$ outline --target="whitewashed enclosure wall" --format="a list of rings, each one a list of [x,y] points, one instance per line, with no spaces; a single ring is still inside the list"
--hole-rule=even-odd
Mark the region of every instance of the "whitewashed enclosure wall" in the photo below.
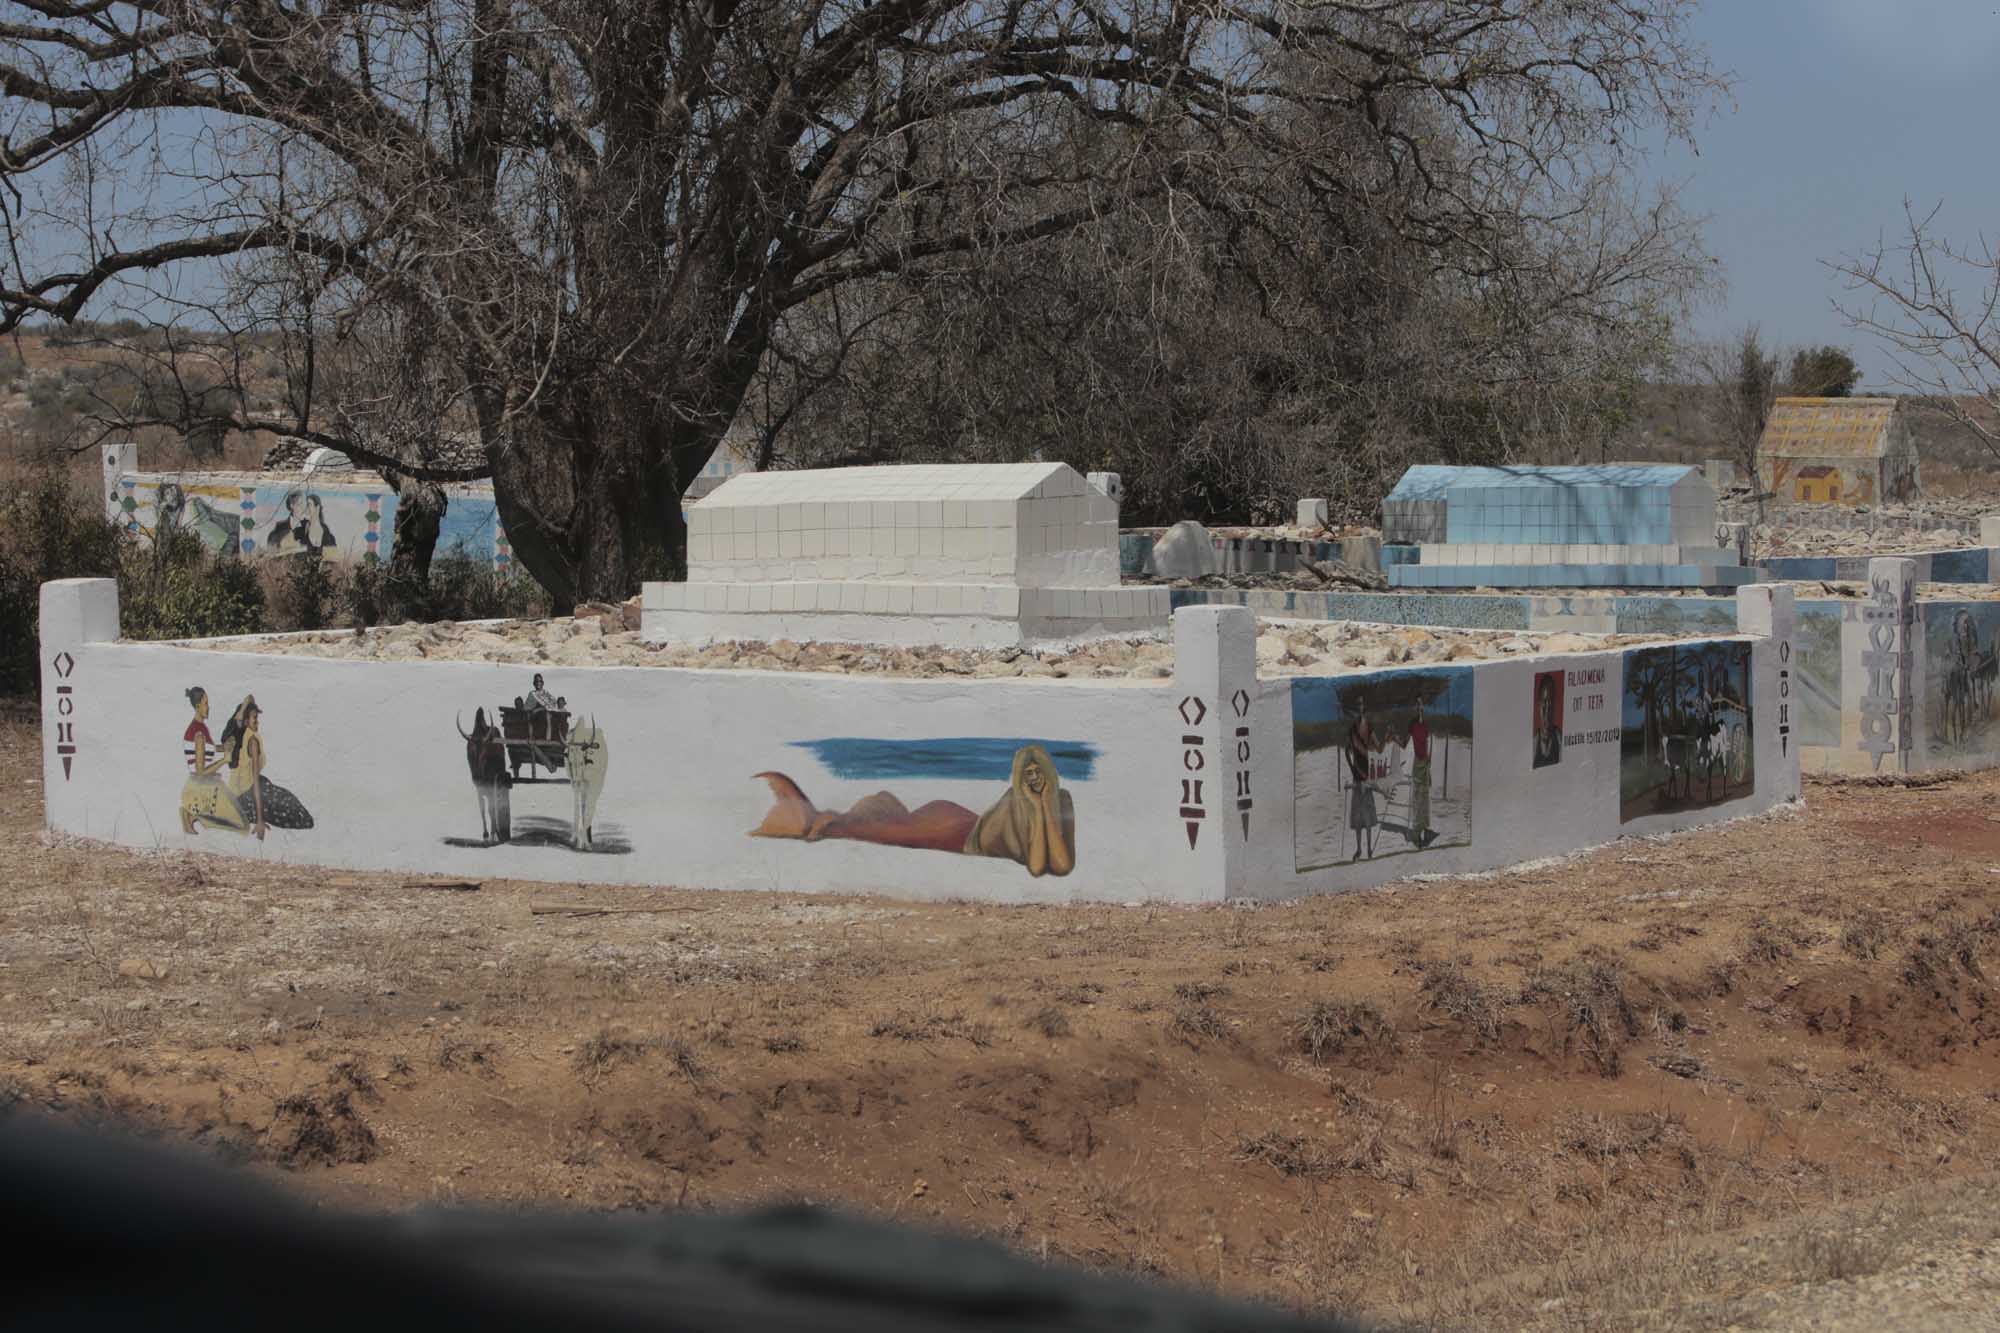
[[[575,847],[575,786],[524,783],[511,789],[511,839],[493,843],[460,728],[531,692],[535,667],[483,663],[352,661],[116,641],[116,588],[105,580],[73,580],[43,586],[45,787],[51,828],[124,845],[197,849],[297,865],[532,879],[799,891],[849,891],[994,901],[1274,899],[1428,873],[1484,869],[1605,841],[1746,814],[1797,796],[1797,755],[1774,726],[1790,591],[1744,590],[1744,637],[1697,641],[1712,653],[1746,653],[1729,708],[1751,723],[1740,759],[1755,775],[1686,802],[1635,808],[1621,791],[1618,728],[1628,651],[1457,665],[1449,688],[1412,679],[1438,669],[1409,667],[1362,677],[1257,680],[1252,616],[1236,607],[1186,608],[1176,616],[1177,676],[1162,682],[912,680],[798,673],[542,666],[548,692],[565,699],[575,736],[602,736],[580,770],[601,773],[587,848]],[[1435,688],[1431,826],[1414,833],[1412,764],[1384,778],[1371,856],[1342,862],[1330,853],[1352,800],[1318,708],[1357,682],[1385,701]],[[196,686],[206,693],[206,743],[222,743],[228,718],[254,699],[263,772],[268,827],[264,837],[200,817],[186,833],[183,811],[221,799],[188,774]],[[1040,809],[1027,746],[1040,746],[1074,815],[1064,854],[1039,858],[997,834],[983,855],[960,850],[967,837]],[[1575,735],[1555,762],[1535,764],[1536,675],[1561,672],[1565,694],[1599,703],[1562,721]],[[765,773],[785,774],[808,799],[826,837],[751,836],[789,808]],[[225,786],[249,771],[248,761],[223,771]]]

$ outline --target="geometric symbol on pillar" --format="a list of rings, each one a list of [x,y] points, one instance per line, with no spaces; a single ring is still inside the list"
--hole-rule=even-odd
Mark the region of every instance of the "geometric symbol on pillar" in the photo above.
[[[73,672],[75,663],[72,655],[65,650],[57,655],[52,664],[59,678],[66,678]]]
[[[1183,699],[1179,707],[1180,714],[1189,727],[1199,726],[1206,715],[1206,706],[1199,697],[1191,695]]]

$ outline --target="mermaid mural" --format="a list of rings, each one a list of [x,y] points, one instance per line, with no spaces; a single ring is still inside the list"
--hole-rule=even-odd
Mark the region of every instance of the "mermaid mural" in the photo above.
[[[789,776],[772,770],[754,775],[769,784],[775,803],[751,836],[817,841],[839,839],[1008,859],[1023,865],[1032,876],[1069,874],[1075,863],[1075,812],[1070,792],[1063,789],[1054,759],[1043,745],[1030,742],[1014,751],[1008,788],[982,815],[952,801],[934,800],[912,810],[886,789],[863,798],[845,812],[819,811]]]
[[[246,695],[224,727],[220,742],[212,740],[207,724],[210,707],[206,690],[196,685],[185,692],[194,715],[184,734],[184,754],[188,771],[180,802],[181,823],[185,834],[196,834],[203,823],[264,839],[268,828],[311,829],[314,821],[297,797],[265,776],[265,753],[259,722],[261,711],[253,696]]]

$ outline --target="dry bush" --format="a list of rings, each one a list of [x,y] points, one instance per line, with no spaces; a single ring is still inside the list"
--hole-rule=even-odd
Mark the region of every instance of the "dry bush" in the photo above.
[[[1842,1281],[1879,1272],[1891,1256],[1892,1246],[1883,1236],[1870,1234],[1852,1221],[1831,1229],[1809,1228],[1797,1234],[1792,1246],[1791,1268],[1798,1277],[1809,1282]]]
[[[1994,920],[1975,924],[1957,916],[1945,916],[1926,924],[1919,932],[1916,941],[1905,954],[1902,969],[1903,980],[1910,988],[1918,990],[1940,990],[1956,985],[1958,972],[1983,982],[1987,980],[1981,966],[1981,954],[1984,937],[1993,931]]]
[[[1271,1166],[1287,1178],[1328,1179],[1339,1170],[1341,1163],[1337,1156],[1322,1143],[1272,1130],[1253,1137],[1239,1134],[1233,1158],[1240,1162],[1257,1162]]]
[[[608,1029],[603,1029],[576,1047],[571,1064],[586,1084],[593,1084],[622,1064],[638,1062],[653,1044],[652,1039],[641,1039],[614,1033]]]
[[[1474,980],[1460,963],[1448,961],[1433,961],[1421,964],[1425,976],[1419,990],[1428,1008],[1447,1017],[1482,1041],[1493,1041],[1499,1036],[1500,1010],[1497,997],[1488,987]]]
[[[277,1102],[267,1140],[270,1152],[280,1164],[292,1168],[309,1165],[332,1165],[368,1162],[378,1155],[379,1147],[373,1130],[354,1109],[349,1089],[340,1088],[294,1094]]]
[[[374,1078],[354,1057],[335,1064],[328,1075],[328,1083],[342,1085],[366,1102],[379,1102],[381,1098]]]
[[[788,1031],[767,1036],[764,1041],[765,1050],[772,1054],[793,1054],[803,1052],[806,1048],[806,1044],[796,1032]]]
[[[1376,1068],[1386,1068],[1400,1049],[1394,1026],[1369,1002],[1345,1002],[1322,999],[1314,1001],[1287,1026],[1287,1037],[1292,1047],[1321,1065],[1338,1056],[1349,1055]]]
[[[1071,1035],[1072,1028],[1068,1017],[1061,1008],[1048,1004],[1028,1015],[1022,1025],[1028,1030],[1038,1032],[1046,1038],[1054,1039]]]
[[[1743,956],[1753,962],[1771,964],[1794,957],[1799,949],[1812,947],[1820,936],[1795,918],[1786,917],[1775,920],[1761,918],[1753,923],[1745,938]]]
[[[1859,959],[1871,961],[1879,957],[1883,949],[1900,937],[1901,932],[1884,912],[1874,908],[1862,907],[1842,930],[1841,945],[1844,951]]]
[[[487,1074],[494,1073],[493,1058],[498,1048],[493,1043],[446,1036],[439,1040],[434,1055],[434,1061],[438,1068],[449,1071],[473,1067]]]
[[[1226,1040],[1231,1036],[1228,1022],[1208,1004],[1184,999],[1175,1004],[1169,1018],[1167,1029],[1170,1036],[1197,1050],[1205,1039]]]
[[[1626,995],[1624,970],[1616,959],[1594,948],[1556,967],[1538,967],[1526,978],[1520,998],[1523,1003],[1539,1004],[1556,1012],[1566,1047],[1579,1043],[1586,1057],[1603,1077],[1615,1077],[1621,1068],[1620,1051],[1625,1042],[1640,1035],[1643,1029],[1637,1009]]]
[[[1232,990],[1227,984],[1195,981],[1175,984],[1173,994],[1177,1000],[1194,1003],[1204,1003],[1212,999],[1229,995]]]
[[[932,1012],[899,1011],[874,1023],[868,1032],[871,1037],[886,1037],[904,1041],[920,1042],[943,1038],[960,1038],[980,1049],[992,1044],[992,1030],[989,1024],[968,1021],[962,1012],[954,1012],[948,1015]]]

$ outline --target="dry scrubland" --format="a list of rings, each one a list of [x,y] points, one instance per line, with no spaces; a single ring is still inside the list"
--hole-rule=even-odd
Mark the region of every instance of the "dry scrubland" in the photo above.
[[[1557,865],[1248,911],[911,905],[853,898],[620,891],[488,881],[478,889],[48,843],[39,828],[37,736],[30,722],[0,724],[12,798],[0,805],[0,1100],[88,1118],[114,1114],[211,1147],[329,1202],[395,1208],[435,1202],[708,1209],[797,1195],[996,1236],[1033,1254],[1416,1324],[1577,1327],[1878,1325],[1888,1309],[1923,1327],[1978,1327],[2000,1308],[2000,1216],[1990,1200],[2000,1129],[1992,978],[2000,967],[2000,773],[1927,787],[1812,785],[1808,809],[1666,840],[1629,842]]]

